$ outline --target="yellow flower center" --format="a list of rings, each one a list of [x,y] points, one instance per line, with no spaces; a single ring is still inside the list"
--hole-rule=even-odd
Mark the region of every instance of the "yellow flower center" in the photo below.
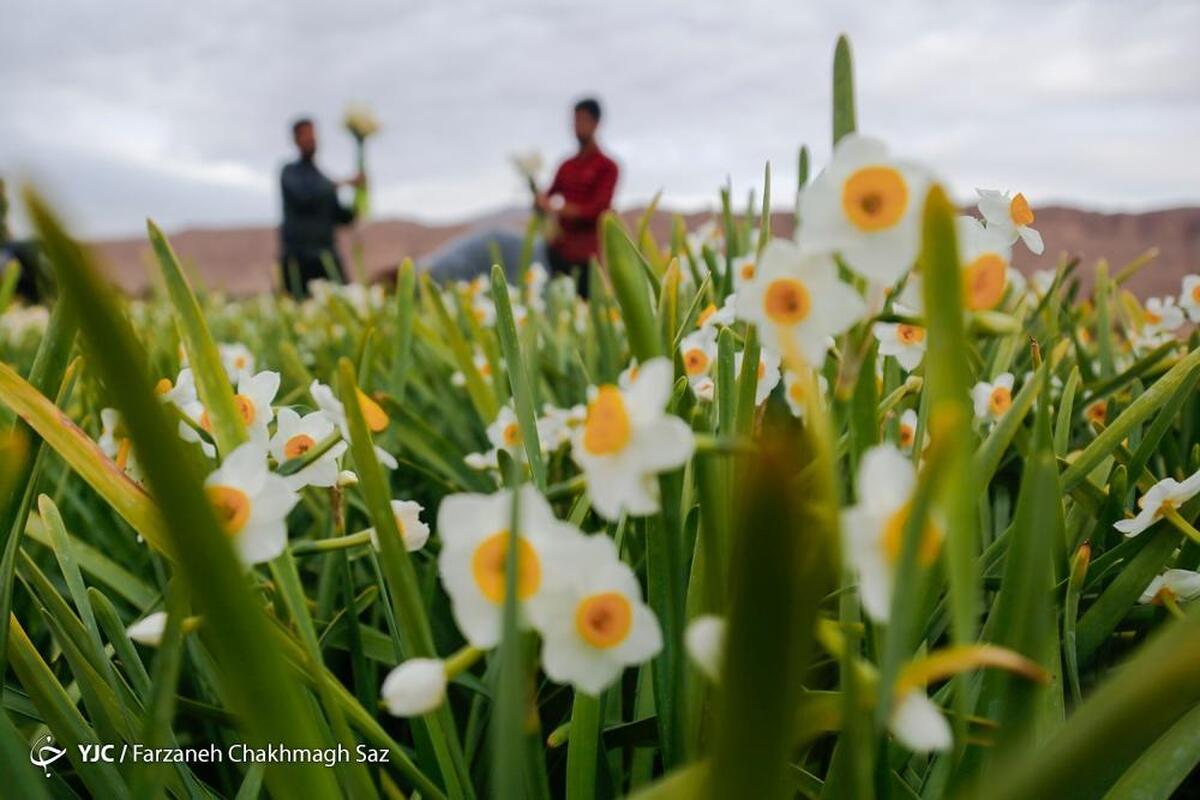
[[[851,223],[863,232],[875,232],[889,228],[897,224],[904,214],[908,204],[908,188],[903,177],[897,169],[885,166],[868,166],[855,171],[844,183],[842,195],[843,210]]]
[[[585,597],[577,607],[575,618],[576,628],[582,639],[592,646],[601,649],[607,649],[618,645],[625,641],[631,631],[633,611],[631,603],[624,595],[617,592],[606,592]]]
[[[1200,283],[1197,283],[1191,290],[1190,294],[1192,299],[1194,303],[1200,303]]]
[[[520,428],[518,423],[512,422],[507,425],[503,431],[502,437],[505,444],[510,447],[518,445],[523,441]]]
[[[157,383],[154,390],[155,394],[158,396],[164,395],[172,390],[173,386],[172,382],[167,378],[162,378]]]
[[[249,397],[239,394],[234,396],[234,404],[243,423],[248,426],[256,419],[256,407],[253,401]]]
[[[739,274],[742,280],[747,281],[751,280],[754,278],[756,271],[756,266],[754,262],[750,261],[742,265],[740,269]]]
[[[236,370],[240,371],[246,369],[248,363],[246,357],[240,355],[235,357],[233,363]]]
[[[899,559],[903,543],[904,532],[911,514],[911,501],[902,506],[889,517],[883,526],[882,543],[885,555],[890,563],[895,564]],[[935,561],[939,552],[942,538],[941,530],[928,519],[921,533],[918,547],[917,560],[920,565],[927,567]]]
[[[380,405],[358,388],[357,393],[358,401],[368,428],[372,433],[378,433],[386,429],[389,423],[389,417]]]
[[[715,304],[710,303],[698,315],[696,324],[697,328],[701,327],[717,312],[717,308]],[[1197,297],[1197,301],[1200,302],[1200,284],[1194,293]]]
[[[902,448],[909,448],[914,442],[915,432],[912,426],[905,424],[901,424],[899,427],[899,441]]]
[[[997,417],[1003,415],[1012,406],[1012,397],[1010,388],[1001,386],[997,386],[992,389],[989,397],[988,404],[989,410],[992,415]]]
[[[306,434],[297,434],[286,441],[283,448],[283,453],[286,459],[293,459],[301,457],[314,447],[316,443],[312,437]]]
[[[1144,310],[1144,317],[1146,324],[1153,325],[1157,325],[1163,322],[1162,316],[1148,309]]]
[[[1102,401],[1098,401],[1088,406],[1085,411],[1085,415],[1088,420],[1101,424],[1105,423],[1107,416],[1107,405]]]
[[[484,597],[494,604],[504,603],[507,574],[507,566],[510,543],[510,534],[508,530],[501,530],[484,539],[477,547],[472,559],[472,572],[477,585]],[[536,552],[526,539],[520,538],[517,545],[517,578],[516,583],[517,597],[520,601],[527,599],[537,592],[541,581],[540,561]]]
[[[902,343],[908,345],[913,345],[918,344],[924,341],[926,333],[924,327],[902,323],[897,325],[896,331],[897,339]]]
[[[968,309],[973,310],[991,309],[998,305],[1003,296],[1007,283],[1007,264],[1003,258],[997,254],[988,252],[981,255],[964,268],[964,285],[965,303]]]
[[[1017,193],[1013,198],[1010,204],[1010,216],[1014,224],[1018,226],[1025,226],[1034,223],[1035,216],[1025,196],[1021,193]]]
[[[756,380],[761,381],[766,373],[766,367],[764,363],[760,361],[757,368],[756,373]]]
[[[617,387],[610,385],[600,386],[595,398],[588,404],[588,412],[584,430],[583,444],[587,451],[595,455],[609,455],[618,453],[624,449],[631,439],[632,433],[631,425],[622,394]]]
[[[795,278],[781,278],[773,281],[767,288],[764,298],[764,309],[767,317],[773,322],[779,325],[794,325],[803,321],[809,316],[811,309],[811,296],[807,287],[803,282]]]
[[[798,404],[803,402],[806,397],[804,383],[800,380],[795,380],[788,388],[788,394],[791,399]]]
[[[254,403],[249,397],[239,394],[234,396],[234,405],[237,412],[244,425],[248,426],[253,423],[256,415],[256,408]],[[199,424],[202,429],[208,432],[212,433],[212,421],[207,409],[203,409],[200,416]]]
[[[212,486],[206,488],[207,495],[215,511],[223,530],[229,535],[236,535],[242,530],[248,521],[251,510],[251,502],[247,495],[237,488],[226,486]]]
[[[685,354],[683,360],[686,373],[690,376],[702,374],[708,369],[709,363],[709,358],[706,352],[701,348],[691,348]]]

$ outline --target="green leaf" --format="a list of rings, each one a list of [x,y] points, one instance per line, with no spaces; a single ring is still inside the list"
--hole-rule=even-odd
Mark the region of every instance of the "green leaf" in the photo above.
[[[202,488],[202,480],[153,390],[144,354],[111,292],[82,250],[69,239],[59,222],[36,195],[26,195],[32,218],[58,275],[60,288],[79,311],[81,335],[98,346],[92,348],[95,369],[106,381],[111,397],[129,428],[137,456],[162,507],[171,509],[171,524],[161,531],[192,596],[192,607],[206,619],[201,633],[220,670],[224,695],[230,709],[237,714],[246,740],[254,746],[284,743],[298,747],[321,747],[325,742],[302,692],[277,651],[269,645],[264,611],[252,594],[245,573]],[[293,764],[284,769],[268,768],[266,779],[273,792],[283,796],[335,797],[339,794],[331,773],[314,764]],[[109,474],[121,474],[110,463]],[[102,458],[92,445],[93,458]]]
[[[643,363],[656,356],[662,355],[662,343],[650,296],[650,288],[643,270],[641,257],[616,215],[608,213],[602,223],[605,261],[625,322],[633,354]]]
[[[1200,364],[1200,348],[1196,348],[1180,360],[1165,374],[1144,391],[1086,447],[1062,474],[1062,487],[1064,491],[1070,491],[1119,446],[1132,431],[1178,392],[1186,389],[1185,380]]]
[[[147,220],[148,234],[175,312],[183,347],[194,376],[198,394],[211,422],[211,432],[222,459],[247,439],[247,433],[234,401],[234,394],[221,361],[218,349],[211,336],[196,298],[168,241],[156,225]]]
[[[833,68],[833,142],[835,146],[845,135],[856,132],[856,122],[852,57],[848,38],[844,34],[838,38],[835,48]]]
[[[546,486],[546,472],[537,427],[537,415],[532,387],[525,358],[521,350],[508,292],[508,284],[502,268],[497,265],[493,267],[491,284],[493,299],[496,310],[496,328],[504,355],[514,407],[521,431],[524,448],[536,485],[543,491]]]
[[[812,656],[813,633],[818,607],[836,576],[837,532],[833,518],[819,510],[835,503],[832,463],[808,427],[797,430],[790,423],[768,432],[763,443],[776,443],[754,459],[738,488],[742,500],[731,562],[730,610],[712,744],[711,797],[785,797],[797,708],[803,713],[801,683]]]
[[[352,363],[343,357],[338,364],[339,389],[351,437],[350,448],[371,522],[378,535],[380,560],[407,657],[437,658],[436,651],[412,560],[406,549],[390,504],[391,499],[384,473],[375,456],[373,443],[358,398],[359,391]],[[447,706],[423,716],[449,795],[470,794],[470,782],[457,733]]]
[[[975,795],[986,800],[1021,800],[1038,797],[1052,797],[1061,800],[1088,799],[1101,796],[1140,757],[1200,701],[1200,621],[1200,609],[1195,609],[1186,619],[1175,621],[1150,639],[1128,663],[1094,692],[1051,740],[1029,742],[1006,763],[1006,768],[996,768]]]

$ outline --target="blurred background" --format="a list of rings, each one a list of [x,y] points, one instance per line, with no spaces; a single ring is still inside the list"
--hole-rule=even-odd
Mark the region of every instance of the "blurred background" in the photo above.
[[[320,3],[313,0],[188,3],[4,0],[0,90],[0,177],[35,181],[66,209],[80,233],[97,240],[137,239],[148,215],[170,231],[222,228],[222,236],[181,248],[217,273],[245,271],[245,262],[270,258],[278,206],[278,169],[292,155],[289,122],[302,113],[316,117],[322,144],[318,161],[332,177],[352,173],[352,141],[341,127],[342,111],[351,101],[369,105],[384,127],[368,144],[373,220],[363,232],[372,269],[480,224],[518,224],[529,194],[507,159],[512,152],[540,151],[550,168],[573,149],[569,112],[576,97],[594,93],[605,103],[601,142],[622,167],[617,206],[635,210],[661,189],[665,208],[698,213],[716,207],[718,186],[731,179],[736,198],[761,185],[764,162],[772,162],[776,209],[792,208],[797,147],[808,143],[818,168],[829,154],[831,52],[838,32],[850,34],[856,60],[860,131],[884,138],[896,152],[927,163],[968,203],[976,186],[1023,191],[1034,204],[1124,215],[1062,219],[1063,235],[1047,234],[1047,259],[1107,237],[1095,250],[1118,257],[1153,240],[1180,270],[1197,258],[1200,216],[1125,217],[1200,203],[1200,70],[1195,68],[1200,4],[1191,2],[980,2],[806,3],[700,0],[673,2],[554,2],[550,0]],[[140,251],[136,241],[117,241],[110,258],[134,270]],[[137,289],[133,271],[121,280]]]

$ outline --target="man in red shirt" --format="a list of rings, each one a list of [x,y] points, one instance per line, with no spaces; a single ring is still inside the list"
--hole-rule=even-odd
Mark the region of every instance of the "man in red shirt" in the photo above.
[[[596,132],[601,116],[601,109],[597,100],[587,97],[574,105],[574,131],[579,144],[579,151],[560,166],[550,187],[537,195],[535,203],[538,210],[552,217],[556,223],[556,232],[547,244],[549,266],[552,273],[574,275],[581,296],[587,297],[587,267],[590,259],[599,253],[598,221],[602,213],[610,207],[619,173],[617,164],[601,151],[596,141]]]

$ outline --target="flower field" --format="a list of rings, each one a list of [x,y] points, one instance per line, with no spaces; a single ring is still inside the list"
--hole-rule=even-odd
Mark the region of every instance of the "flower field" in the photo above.
[[[24,197],[60,292],[49,309],[18,305],[11,268],[0,285],[0,755],[9,797],[106,797],[736,798],[1166,798],[1188,790],[1200,752],[1200,618],[1188,606],[1200,593],[1200,406],[1199,277],[1184,278],[1178,297],[1138,299],[1122,287],[1145,263],[1087,265],[1043,256],[1044,270],[1026,280],[1010,266],[1014,247],[1052,253],[1023,194],[984,190],[961,208],[946,196],[935,170],[857,131],[850,50],[842,39],[833,58],[833,156],[819,169],[800,151],[794,239],[771,234],[770,191],[742,209],[724,189],[717,223],[656,242],[646,220],[628,229],[612,214],[603,221],[604,267],[592,265],[589,300],[527,258],[466,283],[438,285],[406,261],[389,287],[316,283],[311,299],[221,297],[190,277],[151,222],[158,290],[147,299],[120,298],[34,190]],[[66,757],[32,767],[30,744],[48,738]],[[97,742],[139,754],[108,761],[86,755]],[[215,761],[165,755],[213,746],[225,755]]]

